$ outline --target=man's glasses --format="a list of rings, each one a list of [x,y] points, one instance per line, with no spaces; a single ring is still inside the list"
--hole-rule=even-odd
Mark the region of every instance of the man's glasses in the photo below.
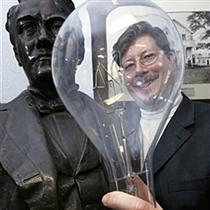
[[[160,58],[158,57],[164,53],[161,49],[160,51],[147,51],[143,53],[139,56],[136,56],[138,57],[134,59],[130,59],[125,62],[122,64],[122,68],[127,72],[129,72],[135,70],[137,65],[137,62],[139,62],[142,67],[147,67],[155,63]]]

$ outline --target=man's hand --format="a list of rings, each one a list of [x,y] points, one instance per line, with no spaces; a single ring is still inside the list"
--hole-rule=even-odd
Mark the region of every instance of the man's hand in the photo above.
[[[162,208],[157,204],[155,208],[153,205],[146,201],[137,197],[130,195],[126,193],[117,191],[112,191],[114,192],[107,193],[107,194],[103,196],[102,201],[104,205],[110,208],[116,209],[119,210],[162,210]]]

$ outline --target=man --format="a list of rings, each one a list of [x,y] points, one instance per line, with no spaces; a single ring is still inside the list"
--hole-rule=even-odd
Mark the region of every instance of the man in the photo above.
[[[121,210],[153,210],[162,208],[166,210],[190,210],[194,209],[205,210],[210,209],[210,193],[209,189],[210,183],[210,167],[209,163],[210,159],[209,151],[210,143],[210,108],[209,104],[191,101],[179,90],[169,115],[166,121],[166,125],[154,151],[153,158],[153,166],[154,182],[157,202],[162,206],[153,207],[150,203],[122,192],[113,192],[104,196],[103,201],[106,206]],[[176,78],[174,74],[178,71],[173,49],[170,46],[166,36],[160,28],[154,27],[146,22],[139,22],[130,26],[119,38],[113,48],[113,53],[114,59],[123,69],[124,80],[128,90],[138,105],[135,116],[140,116],[140,124],[144,140],[148,145],[145,147],[146,155],[149,147],[153,143],[148,140],[153,138],[153,134],[157,129],[156,125],[160,124],[162,108],[166,99],[175,86]],[[158,106],[153,107],[154,103]]]
[[[73,10],[75,5],[70,1],[38,0],[21,0],[19,4],[12,7],[9,11],[6,27],[10,35],[10,39],[18,62],[22,66],[29,81],[29,85],[28,89],[22,92],[18,97],[7,104],[1,106],[0,115],[1,128],[0,137],[0,209],[17,210],[89,210],[98,210],[105,209],[100,201],[102,196],[106,192],[107,184],[102,168],[101,160],[96,150],[78,126],[72,117],[66,110],[58,96],[53,83],[51,72],[51,58],[53,43],[60,27],[65,19]],[[84,58],[81,51],[80,59]]]

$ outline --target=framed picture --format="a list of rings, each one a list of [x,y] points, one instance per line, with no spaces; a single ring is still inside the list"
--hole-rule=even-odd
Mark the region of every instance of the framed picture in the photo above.
[[[182,87],[182,91],[192,99],[210,99],[210,11],[193,11],[191,12],[168,12],[169,16],[171,17],[179,32],[183,42],[184,51],[185,55],[185,71],[184,82]]]

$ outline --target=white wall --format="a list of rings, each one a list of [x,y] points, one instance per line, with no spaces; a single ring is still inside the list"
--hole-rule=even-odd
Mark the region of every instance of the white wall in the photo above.
[[[17,0],[0,0],[0,58],[0,102],[7,102],[19,94],[22,90],[26,88],[28,83],[24,74],[22,68],[18,67],[17,63],[14,56],[11,45],[9,41],[8,35],[4,27],[6,20],[6,15],[8,8],[15,4],[17,4]],[[205,10],[210,11],[210,0],[154,0],[158,5],[168,12],[173,11],[188,11]],[[74,0],[76,6],[80,5],[80,4],[86,0]]]

